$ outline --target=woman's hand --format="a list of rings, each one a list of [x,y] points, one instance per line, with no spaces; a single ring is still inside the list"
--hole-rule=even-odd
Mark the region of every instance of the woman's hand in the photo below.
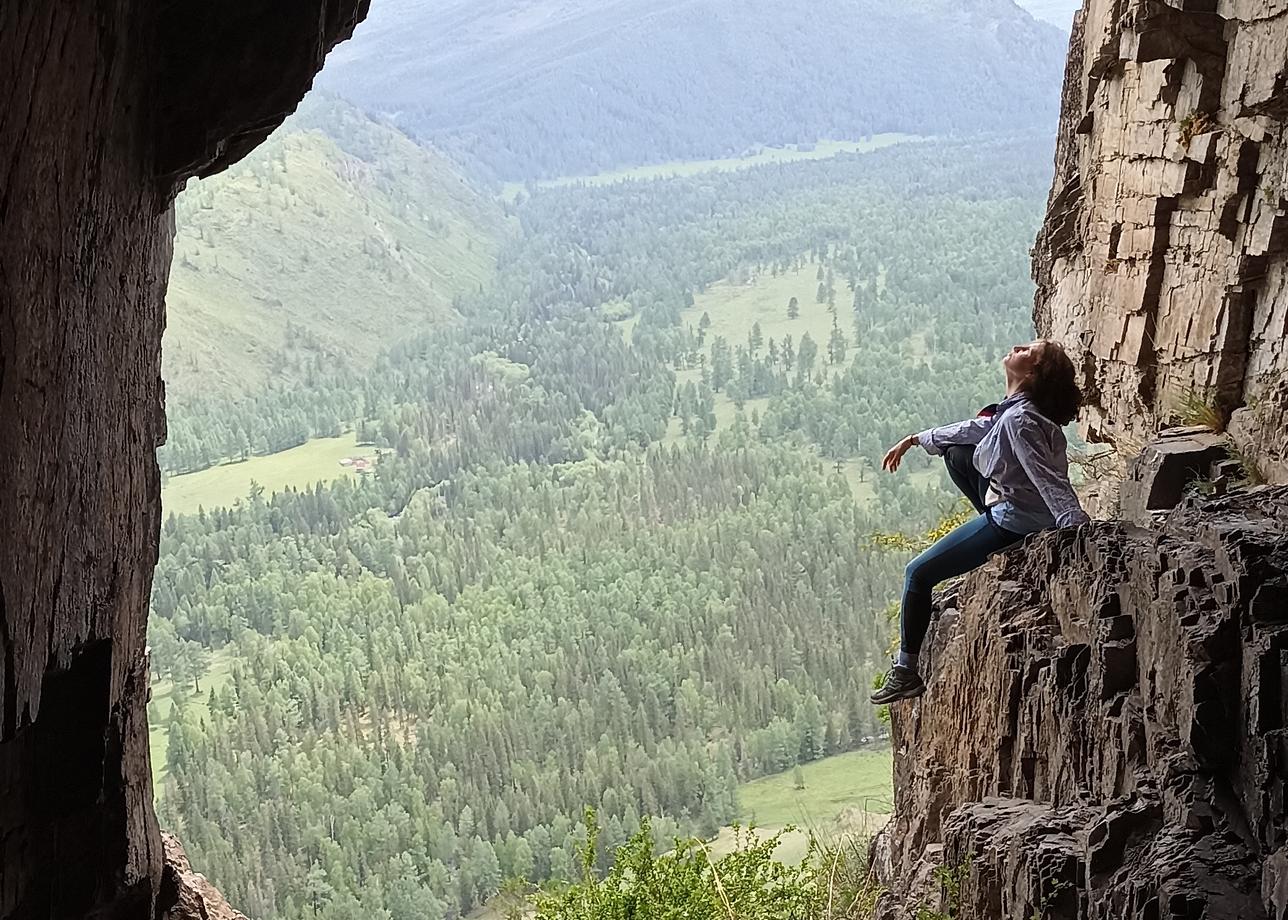
[[[916,435],[910,435],[889,449],[882,462],[882,468],[892,473],[898,469],[905,453],[919,442]]]

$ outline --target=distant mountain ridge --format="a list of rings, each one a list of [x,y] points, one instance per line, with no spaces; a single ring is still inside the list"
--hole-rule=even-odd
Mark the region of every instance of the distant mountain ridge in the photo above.
[[[1051,23],[1057,26],[1066,33],[1070,30],[1075,13],[1082,7],[1082,0],[1016,0],[1020,5],[1031,13],[1034,17]]]
[[[472,186],[444,156],[413,142],[396,129],[344,103],[315,93],[263,146],[227,172],[191,185],[177,200],[175,253],[167,299],[168,317],[163,367],[171,405],[195,398],[252,395],[269,380],[290,377],[288,353],[303,346],[310,353],[362,360],[425,324],[453,320],[453,297],[491,279],[503,218],[495,201]]]
[[[733,155],[759,144],[807,143],[826,138],[853,139],[876,133],[965,134],[1054,124],[1067,36],[1006,0],[832,0],[793,10],[779,0],[446,0],[428,5],[412,0],[381,0],[353,39],[334,52],[319,80],[325,86],[469,163],[480,163],[495,176],[507,179],[544,178],[675,159]]]

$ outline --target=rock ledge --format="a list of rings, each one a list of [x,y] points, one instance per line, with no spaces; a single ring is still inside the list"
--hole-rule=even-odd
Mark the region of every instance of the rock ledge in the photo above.
[[[1288,488],[1261,488],[1181,505],[1157,532],[1107,522],[1038,535],[968,577],[955,604],[940,612],[927,643],[928,692],[921,700],[893,708],[896,814],[875,847],[874,871],[888,888],[881,916],[899,919],[944,899],[930,872],[936,865],[954,870],[961,881],[957,916],[981,918],[1251,919],[1288,917],[1288,726]]]

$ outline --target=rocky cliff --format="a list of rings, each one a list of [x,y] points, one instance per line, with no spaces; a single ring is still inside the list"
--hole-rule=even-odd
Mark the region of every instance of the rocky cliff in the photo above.
[[[1271,0],[1087,0],[1071,38],[1049,211],[1034,251],[1037,330],[1084,350],[1083,376],[1090,403],[1083,424],[1093,440],[1145,441],[1191,389],[1233,420],[1232,430],[1270,481],[1288,482],[1288,142],[1288,1]]]
[[[1157,531],[1108,522],[1037,536],[968,577],[956,595],[944,598],[928,646],[929,692],[916,704],[894,707],[896,818],[876,845],[877,868],[893,892],[885,900],[886,917],[912,916],[919,903],[974,918],[1206,918],[1288,917],[1288,721],[1288,488],[1266,488],[1180,506]]]
[[[1089,404],[1081,423],[1088,436],[1139,457],[1123,490],[1129,523],[1099,523],[1039,536],[994,560],[942,600],[928,648],[929,692],[917,702],[893,707],[897,814],[872,850],[876,875],[889,889],[880,908],[886,918],[912,917],[920,906],[973,918],[1288,919],[1288,487],[1263,487],[1177,502],[1185,477],[1221,482],[1222,438],[1185,431],[1155,440],[1188,395],[1229,426],[1233,453],[1254,479],[1288,483],[1288,73],[1288,1],[1271,0],[1087,0],[1071,38],[1052,194],[1034,254],[1037,329],[1078,351]]]
[[[221,169],[258,143],[294,108],[331,46],[349,35],[366,10],[367,0],[232,1],[213,4],[160,3],[149,0],[8,0],[0,5],[0,470],[0,718],[0,918],[143,918],[175,907],[160,897],[165,855],[153,811],[146,720],[145,622],[160,519],[159,480],[154,453],[165,434],[160,365],[163,302],[174,232],[169,205],[182,181]]]

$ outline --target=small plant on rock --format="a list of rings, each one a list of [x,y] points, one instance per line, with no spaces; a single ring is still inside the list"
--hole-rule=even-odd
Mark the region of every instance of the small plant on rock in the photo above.
[[[935,869],[934,877],[940,888],[940,898],[941,908],[935,909],[923,904],[917,911],[916,920],[951,920],[960,914],[962,888],[970,872],[970,861],[969,856],[964,862],[955,866],[941,866]]]
[[[1235,485],[1241,487],[1257,486],[1265,484],[1266,479],[1254,455],[1247,447],[1236,442],[1232,439],[1228,439],[1227,450],[1231,459],[1235,461],[1240,470],[1240,476]]]
[[[869,541],[876,548],[898,551],[910,551],[919,552],[931,546],[941,538],[962,524],[972,519],[977,514],[964,499],[944,513],[939,522],[923,534],[914,536],[898,533],[876,532],[869,535]]]
[[[1071,883],[1062,880],[1049,889],[1039,905],[1035,907],[1030,920],[1046,920],[1053,904],[1057,901],[1063,892],[1073,887]]]
[[[1181,143],[1188,146],[1194,137],[1212,130],[1214,126],[1212,117],[1208,114],[1195,110],[1182,118],[1178,123]]]
[[[1209,390],[1200,390],[1190,386],[1180,396],[1177,407],[1179,418],[1185,424],[1205,427],[1214,432],[1219,433],[1224,431],[1226,423],[1222,414],[1215,404],[1215,400]]]

